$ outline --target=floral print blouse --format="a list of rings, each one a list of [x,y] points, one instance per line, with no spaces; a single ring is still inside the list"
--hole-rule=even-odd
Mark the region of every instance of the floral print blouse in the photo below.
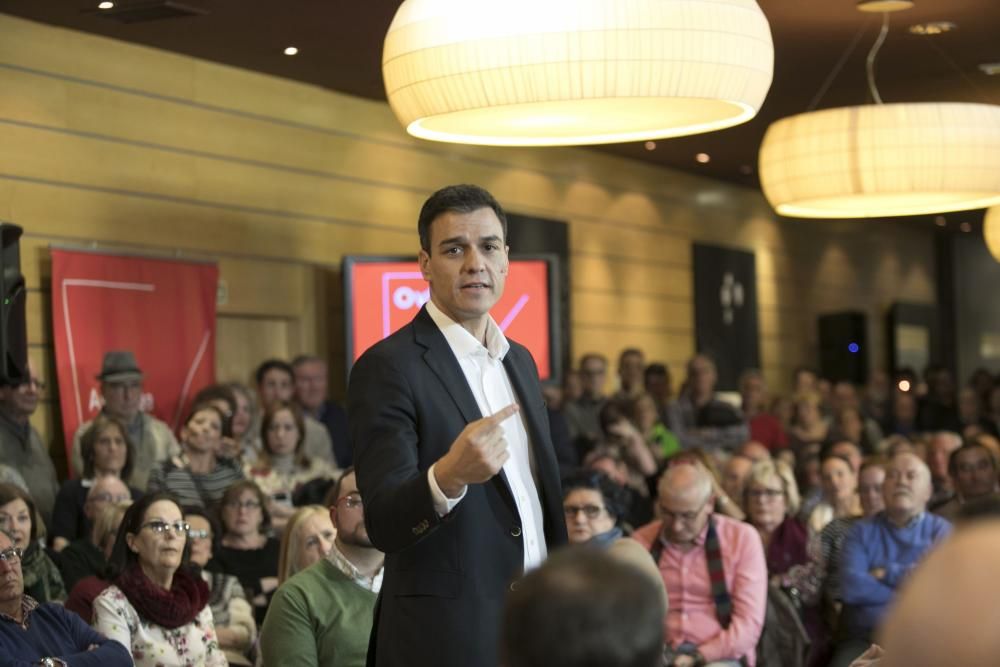
[[[210,607],[206,605],[192,622],[175,629],[169,629],[141,618],[122,591],[116,586],[111,586],[96,598],[94,605],[94,627],[108,638],[115,640],[128,648],[137,667],[192,667],[204,665],[208,667],[226,667],[228,662],[217,640]]]

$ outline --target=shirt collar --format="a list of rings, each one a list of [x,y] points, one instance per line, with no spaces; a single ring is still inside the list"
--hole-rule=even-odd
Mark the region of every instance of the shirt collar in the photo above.
[[[493,360],[502,360],[511,346],[492,316],[487,315],[486,336],[486,347],[464,328],[439,309],[432,301],[427,301],[426,310],[445,338],[457,359],[472,357],[485,351]]]
[[[339,549],[335,540],[327,556],[327,560],[342,573],[361,587],[373,592],[378,593],[381,587],[384,571],[384,566],[380,568],[372,577],[368,577],[362,574],[354,565]]]
[[[30,596],[26,594],[23,594],[21,604],[22,622],[20,623],[15,619],[3,613],[0,613],[0,619],[21,625],[22,628],[27,628],[29,624],[29,617],[32,611],[38,607],[39,603]]]

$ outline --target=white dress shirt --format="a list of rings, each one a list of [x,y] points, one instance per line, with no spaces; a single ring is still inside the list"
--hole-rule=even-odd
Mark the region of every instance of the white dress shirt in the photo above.
[[[518,400],[502,362],[510,348],[510,344],[492,317],[488,317],[485,346],[460,325],[442,312],[431,300],[426,305],[429,314],[444,336],[460,365],[482,415],[490,416]],[[523,411],[501,423],[510,456],[503,466],[520,517],[525,571],[540,565],[547,553],[544,531],[544,520],[534,476],[534,456],[529,442]],[[450,512],[465,496],[465,490],[458,499],[450,499],[439,489],[432,465],[428,472],[428,479],[436,511],[442,516]]]

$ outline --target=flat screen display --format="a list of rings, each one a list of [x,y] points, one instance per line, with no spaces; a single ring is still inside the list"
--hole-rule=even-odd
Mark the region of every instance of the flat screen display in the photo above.
[[[430,287],[423,278],[416,261],[398,258],[379,258],[355,256],[345,258],[343,267],[348,368],[371,346],[410,322],[430,296]],[[491,314],[505,335],[528,348],[537,364],[541,381],[549,379],[553,373],[553,322],[558,322],[553,313],[553,269],[554,257],[516,258],[512,257],[503,295],[493,308]]]

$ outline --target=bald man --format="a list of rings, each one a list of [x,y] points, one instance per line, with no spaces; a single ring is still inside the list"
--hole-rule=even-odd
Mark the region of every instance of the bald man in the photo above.
[[[989,519],[964,527],[927,557],[911,578],[886,621],[880,636],[886,655],[878,667],[936,667],[947,665],[966,667],[994,667],[1000,655],[1000,606],[996,603],[1000,592],[1000,580],[995,576],[996,564],[1000,558],[1000,520]]]
[[[925,511],[932,492],[931,472],[924,462],[912,453],[900,453],[887,464],[883,490],[885,508],[883,512],[857,522],[844,541],[841,571],[841,590],[844,606],[841,621],[845,636],[830,664],[835,667],[848,664],[868,647],[875,631],[898,588],[927,552],[950,532],[951,523]]]
[[[669,467],[659,481],[658,497],[661,519],[640,528],[633,537],[653,554],[667,589],[670,606],[666,619],[664,633],[674,667],[739,665],[742,659],[752,667],[756,662],[755,649],[760,637],[766,610],[767,568],[760,536],[750,525],[712,512],[715,500],[709,471],[699,464],[684,463]],[[713,591],[712,580],[724,582],[724,588]]]

